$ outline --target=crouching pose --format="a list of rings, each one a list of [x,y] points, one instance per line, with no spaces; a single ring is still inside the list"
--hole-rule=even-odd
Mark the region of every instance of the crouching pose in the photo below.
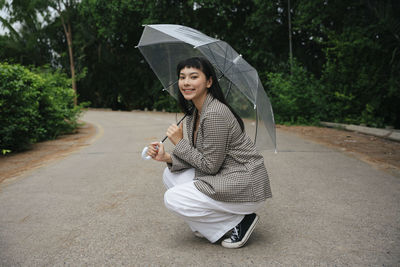
[[[167,135],[169,139],[175,146],[171,154],[166,152],[162,143],[154,142],[149,146],[148,155],[155,160],[168,163],[163,175],[164,184],[167,188],[164,198],[166,207],[184,219],[196,236],[207,238],[212,244],[227,234],[231,236],[222,241],[222,246],[229,248],[240,248],[247,242],[259,219],[255,213],[271,195],[269,180],[263,157],[257,152],[254,144],[244,131],[244,125],[241,119],[226,102],[213,68],[210,62],[203,58],[190,58],[179,63],[177,67],[177,73],[179,80],[179,102],[184,113],[188,114],[186,124],[188,140],[183,138],[183,126],[171,125],[167,130]]]

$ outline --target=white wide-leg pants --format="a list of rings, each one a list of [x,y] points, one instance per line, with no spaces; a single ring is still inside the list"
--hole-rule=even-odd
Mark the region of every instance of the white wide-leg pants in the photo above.
[[[238,224],[244,217],[244,215],[253,213],[264,204],[264,201],[260,202],[238,203],[223,202],[217,201],[200,192],[194,185],[194,178],[195,174],[194,169],[188,169],[184,171],[176,173],[172,173],[167,167],[163,175],[163,180],[167,190],[164,196],[165,206],[170,210],[184,219],[192,231],[197,231],[213,243],[217,241],[226,233]]]

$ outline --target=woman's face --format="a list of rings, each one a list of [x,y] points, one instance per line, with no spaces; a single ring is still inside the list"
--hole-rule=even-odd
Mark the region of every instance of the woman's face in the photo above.
[[[205,74],[199,69],[190,67],[186,67],[181,69],[179,77],[179,83],[178,83],[180,91],[186,100],[190,101],[191,99],[195,103],[200,100],[204,100],[207,94],[208,89],[212,84],[212,79],[207,80]]]

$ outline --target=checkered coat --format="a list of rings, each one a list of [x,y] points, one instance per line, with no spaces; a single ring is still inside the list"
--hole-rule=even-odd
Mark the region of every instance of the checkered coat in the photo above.
[[[192,116],[187,116],[186,126],[188,139],[182,139],[176,145],[171,154],[172,160],[172,164],[168,164],[172,173],[193,167],[195,170],[195,185],[197,189],[212,198],[218,201],[229,202],[257,202],[262,201],[272,196],[271,193],[269,180],[263,157],[257,152],[255,146],[246,133],[242,131],[235,117],[226,105],[223,104],[209,94],[204,103],[202,109],[196,143],[193,143],[193,134],[197,109]]]

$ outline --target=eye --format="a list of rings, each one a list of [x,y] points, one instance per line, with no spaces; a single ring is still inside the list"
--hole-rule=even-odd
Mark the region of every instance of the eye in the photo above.
[[[199,77],[197,75],[193,75],[192,74],[191,79],[197,79]]]

